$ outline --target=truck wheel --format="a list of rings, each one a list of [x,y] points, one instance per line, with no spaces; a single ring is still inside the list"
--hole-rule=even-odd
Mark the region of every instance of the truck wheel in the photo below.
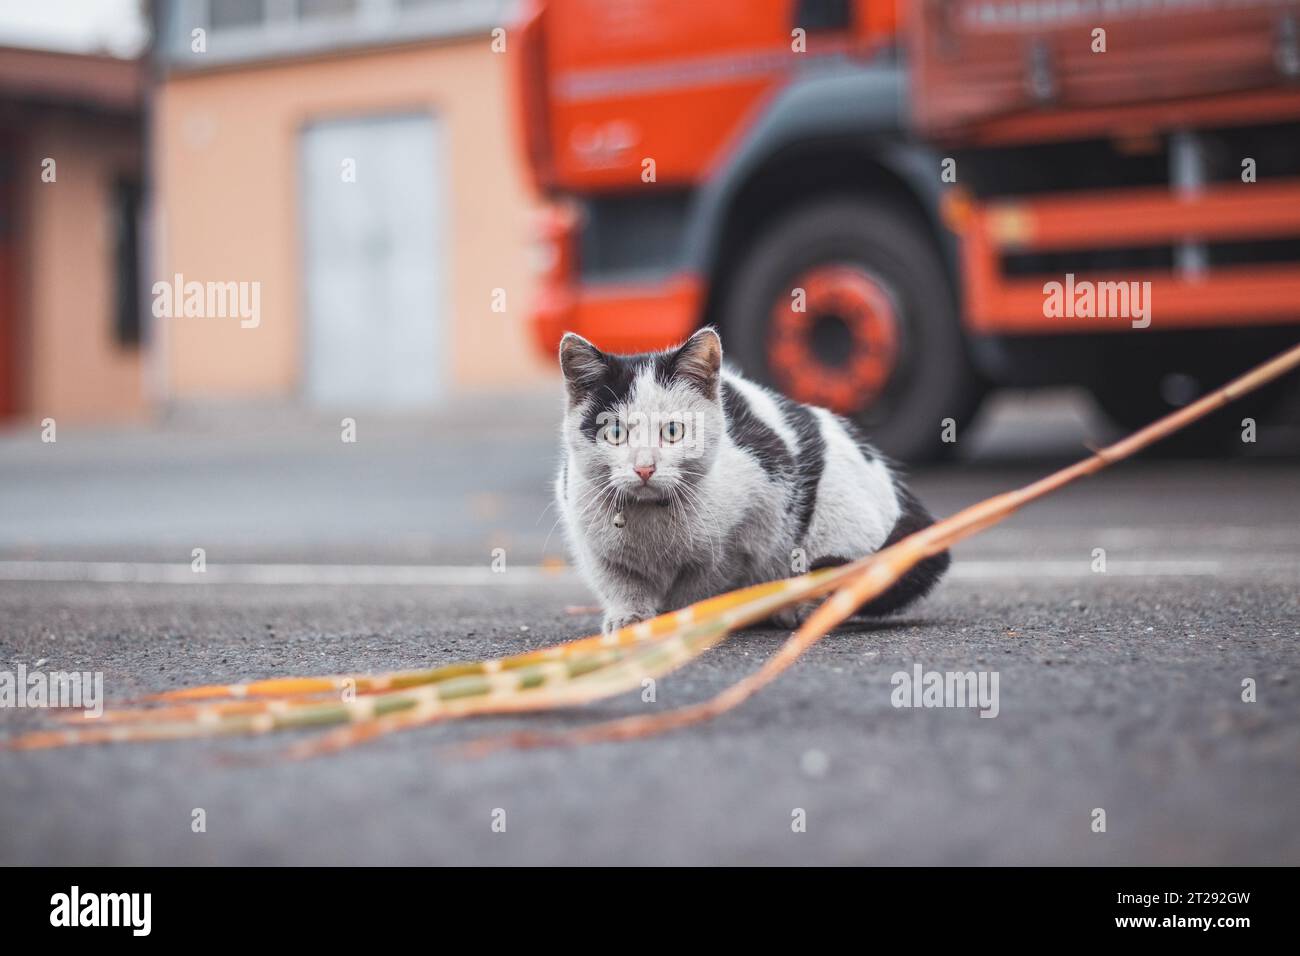
[[[890,457],[913,462],[937,458],[954,448],[944,440],[948,418],[959,429],[973,416],[982,393],[959,324],[954,293],[943,263],[916,216],[892,204],[850,195],[815,201],[780,219],[758,238],[737,268],[722,308],[721,324],[729,355],[748,375],[799,401],[826,407],[857,420],[877,447]]]

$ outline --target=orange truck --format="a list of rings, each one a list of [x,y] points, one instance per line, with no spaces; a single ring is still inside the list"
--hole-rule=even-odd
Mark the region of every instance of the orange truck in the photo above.
[[[1119,425],[1138,425],[1296,337],[1300,313],[1300,4],[1293,0],[656,0],[530,0],[515,32],[519,113],[529,169],[548,206],[540,230],[541,291],[530,321],[538,347],[552,353],[565,329],[577,331],[608,350],[663,348],[706,322],[719,327],[733,363],[795,398],[829,406],[860,421],[888,453],[915,461],[942,454],[991,388],[1083,384]],[[1268,415],[1275,393],[1246,413]],[[1221,429],[1200,429],[1203,440],[1222,441]]]

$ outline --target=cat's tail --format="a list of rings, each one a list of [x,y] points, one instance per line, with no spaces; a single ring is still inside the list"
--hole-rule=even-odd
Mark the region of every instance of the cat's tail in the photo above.
[[[886,591],[862,607],[857,613],[861,615],[880,616],[895,613],[927,594],[950,566],[950,554],[946,550],[921,561]],[[887,547],[908,536],[933,524],[934,518],[917,498],[898,482],[896,486],[902,511],[892,530],[879,549]],[[848,563],[846,558],[830,557],[815,561],[811,569]]]

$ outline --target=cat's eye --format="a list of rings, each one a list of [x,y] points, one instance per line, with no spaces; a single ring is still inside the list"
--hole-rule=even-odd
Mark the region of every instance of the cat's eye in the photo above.
[[[606,441],[614,445],[620,445],[624,443],[627,437],[626,430],[622,423],[614,419],[606,425],[604,429],[604,436]]]
[[[663,424],[661,428],[661,436],[664,442],[669,443],[675,443],[681,440],[685,434],[685,428],[684,423],[677,421],[670,421]]]

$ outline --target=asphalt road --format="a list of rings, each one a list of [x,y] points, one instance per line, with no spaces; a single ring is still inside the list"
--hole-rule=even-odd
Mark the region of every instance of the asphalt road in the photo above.
[[[648,741],[462,757],[448,745],[519,726],[554,728],[703,700],[755,669],[785,636],[771,629],[745,632],[659,684],[654,704],[634,694],[564,714],[483,720],[410,731],[335,757],[296,763],[273,759],[296,735],[0,755],[0,863],[534,863],[1191,864],[1300,862],[1300,671],[1300,462],[1286,457],[1214,463],[1138,461],[1067,491],[959,548],[950,579],[903,618],[838,631],[774,685],[719,721]],[[380,670],[510,653],[587,633],[596,625],[584,587],[569,573],[531,570],[560,551],[544,507],[553,452],[543,412],[521,406],[495,422],[361,423],[360,443],[341,448],[331,422],[175,423],[161,429],[62,433],[53,447],[20,432],[0,438],[0,668],[101,669],[111,700],[183,685],[277,674]],[[1044,413],[992,431],[975,461],[916,475],[919,492],[940,513],[1039,475],[1084,436],[1087,415],[1052,420]],[[998,716],[983,720],[973,708],[895,708],[893,674],[921,670],[997,673]],[[0,735],[42,724],[43,713],[0,710]],[[491,547],[507,548],[507,572],[486,572]],[[206,547],[209,571],[190,572],[191,547]],[[206,833],[191,832],[194,809],[206,811]],[[1093,571],[1095,548],[1106,550],[1106,572]],[[1106,810],[1106,832],[1092,831],[1097,807]],[[1255,681],[1256,701],[1242,701],[1244,679]],[[795,810],[805,811],[806,831],[792,832]]]

